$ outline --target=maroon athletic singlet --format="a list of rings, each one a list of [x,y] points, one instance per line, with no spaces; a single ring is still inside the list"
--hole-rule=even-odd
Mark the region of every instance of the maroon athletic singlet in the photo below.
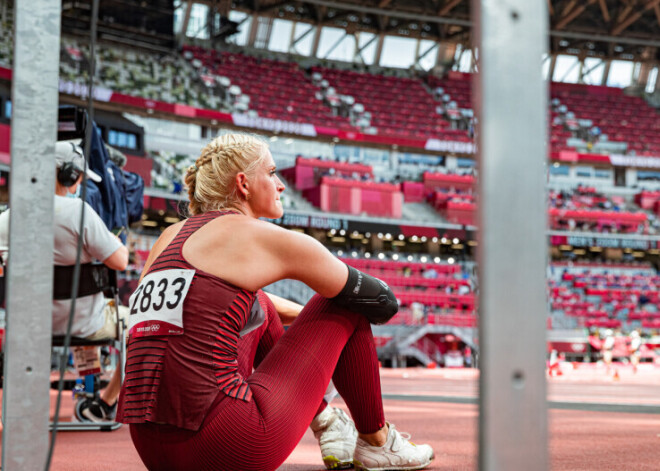
[[[226,213],[212,212],[188,219],[177,235],[152,264],[148,273],[177,268],[195,269],[195,275],[183,305],[184,335],[129,338],[127,350],[126,375],[119,404],[118,419],[125,423],[157,422],[192,430],[198,430],[215,397],[221,392],[229,396],[247,401],[252,400],[249,386],[238,372],[237,345],[240,330],[247,322],[256,296],[253,292],[238,288],[217,277],[193,268],[182,256],[182,247],[188,237],[208,222]]]

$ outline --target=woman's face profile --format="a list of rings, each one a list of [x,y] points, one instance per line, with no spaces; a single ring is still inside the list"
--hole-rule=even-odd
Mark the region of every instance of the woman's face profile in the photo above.
[[[285,188],[285,186],[276,174],[276,165],[269,150],[265,148],[266,155],[255,171],[252,179],[254,184],[250,186],[250,193],[251,197],[248,202],[255,217],[262,217],[272,219],[280,218],[283,214],[283,209],[280,197]]]

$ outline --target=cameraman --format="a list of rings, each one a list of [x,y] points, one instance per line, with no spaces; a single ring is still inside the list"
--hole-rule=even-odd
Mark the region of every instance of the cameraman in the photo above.
[[[56,177],[54,204],[54,266],[71,266],[76,264],[78,238],[82,235],[81,265],[98,259],[111,269],[124,271],[128,263],[128,250],[112,232],[108,231],[104,223],[91,207],[77,196],[79,191],[85,166],[85,159],[81,148],[71,142],[63,141],[56,143],[55,150]],[[114,307],[104,298],[102,292],[98,294],[77,298],[71,333],[75,336],[96,340],[116,337],[116,320]],[[105,421],[112,417],[120,388],[119,370],[116,370],[107,388],[102,391],[100,400],[88,401],[89,406],[81,410],[84,417],[92,421]],[[53,335],[65,335],[71,304],[71,300],[53,300]],[[9,223],[9,210],[0,215],[0,246],[8,247]],[[101,177],[87,168],[87,178],[100,183]],[[83,205],[85,211],[83,231],[80,235],[80,221]],[[128,311],[125,307],[119,307],[119,313],[122,318],[127,317]]]

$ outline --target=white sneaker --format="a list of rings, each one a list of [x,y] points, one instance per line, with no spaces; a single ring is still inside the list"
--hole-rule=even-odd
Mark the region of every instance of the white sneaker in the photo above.
[[[434,458],[434,451],[428,444],[416,445],[409,441],[410,435],[397,432],[393,424],[388,423],[389,429],[387,440],[384,446],[380,447],[372,446],[362,439],[358,438],[354,456],[355,469],[361,471],[405,471],[420,470],[428,466]]]
[[[357,437],[357,431],[353,422],[342,409],[336,408],[332,408],[328,406],[324,411],[314,418],[310,426],[319,443],[321,450],[322,458],[327,469],[335,470],[351,468],[353,465],[353,458]]]

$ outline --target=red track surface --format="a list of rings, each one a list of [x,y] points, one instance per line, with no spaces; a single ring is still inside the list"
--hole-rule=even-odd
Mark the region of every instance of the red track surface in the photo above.
[[[432,396],[475,396],[477,375],[475,370],[421,369],[392,370],[382,369],[382,380],[386,417],[402,431],[411,432],[414,441],[430,443],[436,451],[436,458],[429,470],[476,470],[477,454],[478,409],[476,405],[434,402],[432,397],[427,400],[412,400],[386,399],[390,394],[402,394]],[[552,471],[611,470],[660,470],[660,415],[616,412],[593,412],[569,410],[549,410],[551,467]],[[660,368],[647,367],[634,376],[629,368],[619,367],[619,380],[614,379],[598,366],[586,366],[575,371],[566,370],[560,378],[549,378],[550,399],[559,401],[588,400],[596,402],[614,402],[632,404],[659,404]],[[80,471],[109,470],[145,470],[131,443],[126,426],[114,432],[63,432],[58,435],[52,470]],[[324,469],[316,441],[309,430],[280,471],[320,471]],[[71,408],[70,393],[64,396],[62,411],[64,421],[69,419]],[[52,407],[55,392],[51,391]]]
[[[548,400],[553,401],[583,403],[603,403],[660,406],[660,367],[648,363],[640,364],[638,373],[634,373],[631,366],[615,363],[608,373],[603,364],[579,364],[561,363],[561,376],[548,378]],[[382,390],[384,394],[402,394],[453,397],[467,397],[476,398],[478,394],[478,369],[381,369]]]

